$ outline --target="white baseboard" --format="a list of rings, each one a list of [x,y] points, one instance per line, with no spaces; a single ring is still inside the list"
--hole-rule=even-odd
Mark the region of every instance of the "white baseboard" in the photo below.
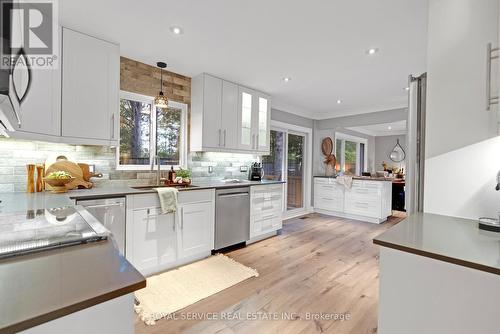
[[[387,217],[383,218],[373,217],[368,217],[351,214],[346,213],[342,212],[331,211],[320,209],[315,209],[314,212],[315,212],[326,215],[343,218],[356,220],[366,222],[377,224],[380,224],[386,221],[387,221]]]

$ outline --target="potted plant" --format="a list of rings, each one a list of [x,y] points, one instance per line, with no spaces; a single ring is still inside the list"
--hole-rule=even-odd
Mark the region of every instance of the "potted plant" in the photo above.
[[[176,173],[176,176],[182,178],[182,182],[187,183],[191,183],[191,173],[189,170],[180,168]]]

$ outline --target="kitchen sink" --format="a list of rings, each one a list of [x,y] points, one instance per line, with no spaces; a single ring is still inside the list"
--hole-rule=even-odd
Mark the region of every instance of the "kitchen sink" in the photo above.
[[[131,187],[134,189],[141,190],[147,190],[155,188],[171,187],[180,188],[195,188],[198,186],[190,185],[178,185],[172,184],[174,185],[153,185],[139,186],[135,186]]]

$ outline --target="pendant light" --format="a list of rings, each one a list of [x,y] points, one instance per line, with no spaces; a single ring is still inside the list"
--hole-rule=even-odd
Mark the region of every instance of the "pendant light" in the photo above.
[[[168,100],[166,96],[164,95],[163,90],[163,79],[162,77],[163,69],[167,67],[167,64],[163,62],[157,62],[157,67],[161,68],[160,69],[161,77],[161,81],[159,94],[155,97],[154,102],[157,107],[163,108],[167,108],[168,106]]]

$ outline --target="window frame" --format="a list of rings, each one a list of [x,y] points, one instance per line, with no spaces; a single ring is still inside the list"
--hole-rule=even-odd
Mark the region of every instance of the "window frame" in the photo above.
[[[334,143],[335,151],[335,155],[339,163],[341,172],[345,172],[345,153],[340,156],[338,151],[337,153],[337,140],[341,140],[341,148],[342,152],[345,152],[345,141],[356,142],[356,175],[361,175],[362,173],[367,171],[368,155],[368,139],[351,135],[343,133],[337,132],[335,135],[335,145]],[[361,165],[360,160],[361,144],[364,144],[364,157],[363,162],[364,170],[360,170]]]
[[[140,171],[151,170],[151,164],[156,151],[157,119],[157,108],[154,102],[154,97],[120,90],[120,99],[126,99],[151,104],[150,140],[150,150],[149,165],[124,165],[120,164],[120,145],[117,146],[116,153],[116,169],[119,170]],[[169,107],[181,110],[181,133],[180,138],[181,144],[179,150],[179,164],[177,165],[161,165],[161,170],[168,170],[173,166],[174,169],[185,168],[187,161],[187,153],[188,149],[187,140],[187,131],[188,127],[187,120],[188,104],[170,100],[169,99],[168,104]]]

